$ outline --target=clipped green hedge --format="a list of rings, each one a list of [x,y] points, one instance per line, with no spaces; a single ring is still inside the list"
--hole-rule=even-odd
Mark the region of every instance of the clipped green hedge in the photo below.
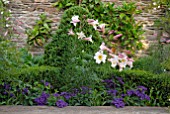
[[[148,102],[148,105],[155,106],[170,106],[170,102],[168,100],[170,97],[170,74],[166,73],[160,74],[154,74],[146,71],[138,70],[125,70],[121,72],[115,70],[113,74],[117,76],[120,76],[124,78],[126,82],[130,82],[132,84],[140,85],[144,86],[148,88],[148,93],[151,97],[151,101]],[[109,78],[110,76],[111,75],[107,75],[103,78]]]
[[[65,84],[64,81],[65,80],[61,77],[57,77],[59,76],[59,68],[55,67],[45,66],[31,66],[33,67],[23,68],[24,69],[19,69],[16,71],[11,71],[9,75],[5,77],[1,77],[1,81],[5,80],[7,81],[11,80],[9,81],[16,80],[20,80],[24,82],[29,82],[27,83],[33,84],[35,81],[40,82],[43,80],[45,80],[51,83],[55,88],[59,88],[63,85]]]

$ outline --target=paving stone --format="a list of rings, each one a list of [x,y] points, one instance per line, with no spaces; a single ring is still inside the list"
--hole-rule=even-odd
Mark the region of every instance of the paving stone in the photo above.
[[[63,108],[52,107],[44,106],[0,106],[0,114],[169,114],[169,112],[168,108],[164,107],[127,107],[118,109],[114,107],[110,106],[97,106],[93,107],[77,106],[70,106]]]

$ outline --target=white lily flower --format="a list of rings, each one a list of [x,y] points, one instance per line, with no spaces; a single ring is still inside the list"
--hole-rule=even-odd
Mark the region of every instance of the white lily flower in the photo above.
[[[82,39],[86,37],[84,33],[82,31],[79,33],[75,33],[78,35],[78,39]]]
[[[117,55],[114,55],[116,56],[107,60],[111,62],[111,67],[115,68],[117,65],[119,61],[119,60]]]
[[[133,66],[133,62],[135,61],[131,58],[128,58],[127,64],[131,69]]]
[[[99,27],[100,28],[99,31],[101,31],[103,34],[105,32],[105,28],[106,24],[100,24]]]
[[[127,64],[127,58],[119,58],[119,63],[118,64],[120,68],[125,68]]]
[[[103,41],[102,44],[100,46],[100,50],[104,51],[105,50],[111,53],[112,53],[112,50],[107,47]]]
[[[104,52],[100,50],[100,52],[99,50],[96,54],[95,52],[94,60],[95,59],[97,64],[100,64],[101,62],[105,63],[106,61],[106,57],[108,56],[102,53]]]
[[[79,18],[79,16],[75,15],[72,17],[72,21],[69,23],[73,23],[73,24],[75,27],[77,23],[81,21],[77,18]]]
[[[90,41],[92,43],[93,43],[92,36],[91,34],[89,37],[83,39],[83,40]]]
[[[72,29],[71,28],[68,32],[68,35],[75,35]]]
[[[97,30],[97,25],[99,24],[98,21],[99,20],[88,19],[87,22],[91,25],[92,25],[95,30]]]

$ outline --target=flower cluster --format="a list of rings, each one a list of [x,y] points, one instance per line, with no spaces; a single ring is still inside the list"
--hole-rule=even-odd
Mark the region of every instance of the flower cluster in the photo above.
[[[57,107],[62,108],[68,106],[68,105],[69,104],[64,101],[60,99],[60,100],[57,101],[56,104]]]
[[[128,66],[131,68],[133,67],[133,63],[134,61],[133,59],[128,57],[125,53],[118,53],[118,55],[114,54],[113,54],[112,50],[107,47],[104,42],[103,42],[100,47],[100,50],[97,52],[96,53],[94,57],[94,58],[96,61],[96,63],[100,64],[101,62],[105,63],[106,61],[107,55],[102,53],[104,52],[102,51],[104,51],[108,52],[110,57],[109,56],[108,60],[111,64],[111,67],[116,68],[117,66],[119,67],[119,71],[121,71]]]
[[[116,98],[111,102],[114,106],[115,105],[116,108],[123,108],[125,105],[125,103],[124,103],[122,98]]]
[[[127,105],[129,101],[125,101],[128,99],[132,99],[133,100],[134,98],[135,102],[134,100],[135,104],[137,99],[139,101],[151,100],[150,99],[150,97],[146,94],[145,93],[147,90],[147,88],[143,86],[137,86],[137,89],[129,89],[129,87],[127,88],[122,78],[121,77],[117,77],[113,76],[112,78],[103,80],[103,83],[105,83],[105,87],[106,87],[108,95],[110,96],[111,102],[109,102],[117,108],[123,108],[126,104],[127,102]]]
[[[150,97],[144,93],[147,91],[147,88],[143,86],[138,86],[136,90],[128,90],[127,93],[128,96],[136,96],[142,100],[150,100]]]
[[[39,97],[35,99],[34,100],[37,105],[46,105],[47,104],[47,100],[50,95],[44,92],[43,92],[40,97]]]
[[[79,39],[91,42],[92,43],[93,43],[92,36],[91,34],[89,37],[86,36],[83,31],[79,31],[81,32],[77,32],[76,34],[78,38]],[[82,22],[79,20],[79,16],[75,15],[72,17],[72,18],[71,22],[69,23],[72,23],[76,28],[77,23]],[[68,32],[68,35],[70,35],[74,36],[75,34],[73,31],[72,27]]]
[[[103,62],[104,63],[106,62],[107,56],[109,56],[108,60],[111,64],[111,67],[116,68],[117,66],[119,67],[119,71],[121,71],[128,66],[131,68],[133,67],[133,63],[134,61],[133,59],[128,57],[125,53],[119,53],[118,55],[114,54],[114,51],[113,50],[108,48],[105,44],[104,42],[103,42],[100,47],[100,50],[99,51],[95,53],[94,59],[95,59],[97,64],[99,64]],[[99,31],[103,33],[105,32],[105,28],[106,24],[99,24],[98,20],[91,19],[87,19],[88,24],[93,26],[94,29]],[[77,32],[76,34],[78,38],[79,39],[80,39],[92,42],[93,44],[92,35],[88,36],[90,37],[86,37],[86,36],[82,30],[81,32]],[[82,22],[79,20],[79,16],[75,15],[71,18],[71,20],[70,24],[71,22],[76,28],[77,23]],[[72,28],[68,31],[68,35],[75,35],[75,34]],[[114,35],[113,40],[116,40],[122,36],[122,34],[119,34],[115,36]],[[112,34],[116,31],[113,30],[111,32],[110,30],[108,34]],[[108,52],[108,54],[104,54],[104,51]]]

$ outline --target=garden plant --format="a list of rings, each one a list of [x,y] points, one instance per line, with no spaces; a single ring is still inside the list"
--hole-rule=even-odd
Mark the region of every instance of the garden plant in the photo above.
[[[0,0],[0,18],[2,18],[2,23],[0,20],[0,28],[2,31],[0,38],[0,105],[27,105],[25,106],[41,105],[56,106],[60,108],[68,106],[114,106],[117,108],[122,108],[125,106],[170,106],[170,80],[169,67],[170,61],[168,57],[170,56],[168,43],[161,43],[158,35],[158,43],[159,44],[150,49],[148,57],[138,58],[134,55],[136,51],[142,48],[141,36],[143,32],[141,23],[135,23],[134,15],[139,13],[134,3],[123,3],[123,5],[119,7],[114,7],[114,4],[107,3],[103,3],[99,0],[82,0],[82,2],[78,2],[77,0],[67,1],[62,1],[60,0],[54,5],[65,10],[62,16],[58,29],[52,34],[51,29],[50,21],[46,20],[46,16],[42,14],[33,29],[27,31],[28,37],[28,43],[33,44],[41,45],[39,39],[46,40],[50,38],[50,42],[43,42],[44,54],[40,56],[33,56],[29,53],[27,48],[18,49],[16,45],[11,40],[15,33],[14,29],[11,30],[6,27],[6,24],[11,23],[7,15],[11,15],[7,7],[9,2],[4,0]],[[170,29],[166,25],[168,20],[162,18],[165,25],[162,30],[166,32]],[[169,4],[167,0],[167,7],[166,12],[168,12]]]

